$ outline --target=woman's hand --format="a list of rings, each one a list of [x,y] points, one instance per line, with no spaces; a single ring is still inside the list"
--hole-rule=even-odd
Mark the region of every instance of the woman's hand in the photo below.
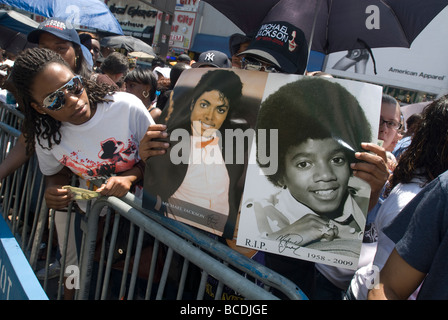
[[[131,178],[127,176],[114,176],[111,177],[95,191],[99,193],[104,196],[110,196],[121,197],[125,196],[130,189],[135,179]]]
[[[67,208],[69,204],[72,199],[72,195],[70,194],[69,190],[61,188],[62,186],[70,184],[72,173],[67,167],[63,167],[59,172],[53,175],[45,177],[46,183],[46,188],[44,196],[48,208],[53,209],[59,210]]]
[[[59,210],[67,208],[69,204],[72,199],[72,197],[68,189],[63,189],[61,184],[61,186],[54,186],[48,187],[45,191],[45,198],[48,208],[52,209]]]
[[[169,143],[158,140],[161,139],[165,139],[169,136],[166,131],[166,126],[162,124],[157,124],[149,126],[145,135],[141,140],[139,146],[139,152],[140,158],[144,161],[153,156],[161,155],[166,153],[166,149],[169,147]]]

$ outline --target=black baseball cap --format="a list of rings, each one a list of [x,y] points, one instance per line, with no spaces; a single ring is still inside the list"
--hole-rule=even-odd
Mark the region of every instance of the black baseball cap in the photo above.
[[[277,66],[283,72],[293,74],[302,74],[305,72],[308,60],[308,43],[302,30],[285,21],[264,22],[256,33],[248,48],[237,55],[250,55],[270,62]]]
[[[52,18],[48,18],[48,19],[40,23],[37,29],[29,33],[27,37],[27,40],[32,43],[39,43],[39,37],[43,32],[47,32],[54,35],[59,38],[75,43],[81,46],[80,38],[75,28],[71,24],[67,24],[64,19]]]
[[[194,68],[204,67],[227,68],[231,68],[231,62],[230,60],[225,53],[215,50],[210,50],[202,53],[200,55],[196,63],[192,64],[191,67]]]

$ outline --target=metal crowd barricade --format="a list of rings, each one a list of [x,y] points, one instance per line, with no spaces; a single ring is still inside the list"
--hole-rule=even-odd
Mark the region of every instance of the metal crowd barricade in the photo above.
[[[20,241],[22,250],[26,252],[30,251],[33,245],[32,240],[37,227],[37,222],[38,214],[30,215],[39,212],[44,205],[42,201],[43,183],[37,163],[37,159],[33,156],[28,162],[2,181],[0,181],[1,185],[0,192],[3,217],[8,223],[13,233]],[[0,103],[0,159],[4,159],[14,146],[20,134],[20,128],[23,118],[23,114],[12,105]]]
[[[154,247],[166,246],[167,251],[155,298],[160,299],[165,297],[164,293],[165,287],[170,272],[170,264],[174,252],[182,257],[182,267],[177,285],[176,298],[181,300],[184,295],[183,289],[188,276],[188,269],[190,264],[199,267],[201,270],[195,294],[195,299],[204,299],[208,276],[212,276],[219,281],[215,298],[221,298],[221,291],[224,285],[228,286],[247,299],[279,299],[268,290],[275,288],[291,299],[306,299],[306,297],[298,287],[290,281],[255,261],[248,258],[196,229],[142,208],[139,200],[129,194],[123,199],[118,199],[114,197],[100,199],[95,202],[89,215],[89,220],[81,266],[81,279],[79,299],[88,299],[90,284],[92,280],[96,234],[99,214],[103,206],[109,206],[123,218],[127,219],[139,228],[134,263],[138,259],[143,239],[143,233],[147,233],[155,238]],[[145,298],[150,298],[151,286],[154,282],[153,277],[157,262],[157,250],[154,248],[150,268],[148,283]],[[135,263],[131,275],[127,298],[132,298],[136,279]],[[110,268],[110,258],[112,251],[111,246],[105,268]],[[107,293],[103,290],[99,298],[107,298]],[[111,270],[106,269],[104,273],[106,279]],[[258,284],[249,279],[247,275],[258,280]],[[101,290],[107,289],[107,282]],[[129,265],[128,260],[124,264]],[[129,255],[125,258],[129,259]]]
[[[68,209],[65,230],[58,230],[65,234],[63,243],[55,243],[55,211],[47,209],[43,196],[43,180],[36,160],[33,156],[29,162],[1,182],[0,197],[1,212],[20,244],[34,271],[44,276],[40,278],[43,287],[50,299],[64,299],[68,284],[73,284],[76,299],[212,299],[220,299],[226,286],[245,299],[279,299],[278,292],[288,299],[308,299],[301,290],[292,282],[261,264],[248,258],[199,230],[142,208],[140,200],[130,193],[123,198],[101,197],[88,204],[86,212],[82,214],[81,226],[82,241],[78,267],[66,265],[65,256],[69,240],[67,235],[72,226],[69,222],[71,214],[79,214],[79,207],[71,205]],[[0,104],[0,156],[3,160],[16,141],[20,133],[21,114],[14,107]],[[117,239],[126,231],[127,248],[117,248],[124,251],[118,268],[114,261]],[[59,272],[56,279],[50,276],[50,265],[56,258],[57,253],[61,254]],[[216,281],[212,297],[209,293],[211,276]],[[127,222],[124,229],[120,229],[120,222]],[[151,257],[148,265],[148,251]],[[140,274],[143,269],[144,277]]]

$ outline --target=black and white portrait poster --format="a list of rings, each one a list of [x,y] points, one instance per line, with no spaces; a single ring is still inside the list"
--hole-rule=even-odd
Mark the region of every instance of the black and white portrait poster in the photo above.
[[[238,227],[237,245],[267,252],[349,269],[356,269],[360,252],[370,195],[370,186],[364,181],[353,176],[350,164],[356,162],[355,153],[362,152],[361,143],[366,142],[377,143],[378,126],[380,115],[382,89],[378,86],[354,81],[330,78],[276,74],[269,74],[257,118],[254,141],[250,152]]]
[[[162,113],[160,122],[166,124],[169,137],[165,140],[171,145],[165,155],[153,157],[146,161],[144,184],[143,207],[163,214],[168,217],[209,232],[215,235],[233,239],[234,231],[242,196],[250,144],[253,139],[255,123],[267,78],[266,73],[236,69],[194,68],[183,71]]]

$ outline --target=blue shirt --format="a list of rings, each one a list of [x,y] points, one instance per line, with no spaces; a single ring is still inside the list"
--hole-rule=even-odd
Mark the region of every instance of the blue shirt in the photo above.
[[[390,225],[384,229],[385,234],[396,243],[395,247],[400,256],[411,266],[421,272],[427,274],[419,293],[417,299],[448,299],[448,223],[448,205],[447,201],[448,193],[448,171],[446,171],[424,188],[402,211]]]

